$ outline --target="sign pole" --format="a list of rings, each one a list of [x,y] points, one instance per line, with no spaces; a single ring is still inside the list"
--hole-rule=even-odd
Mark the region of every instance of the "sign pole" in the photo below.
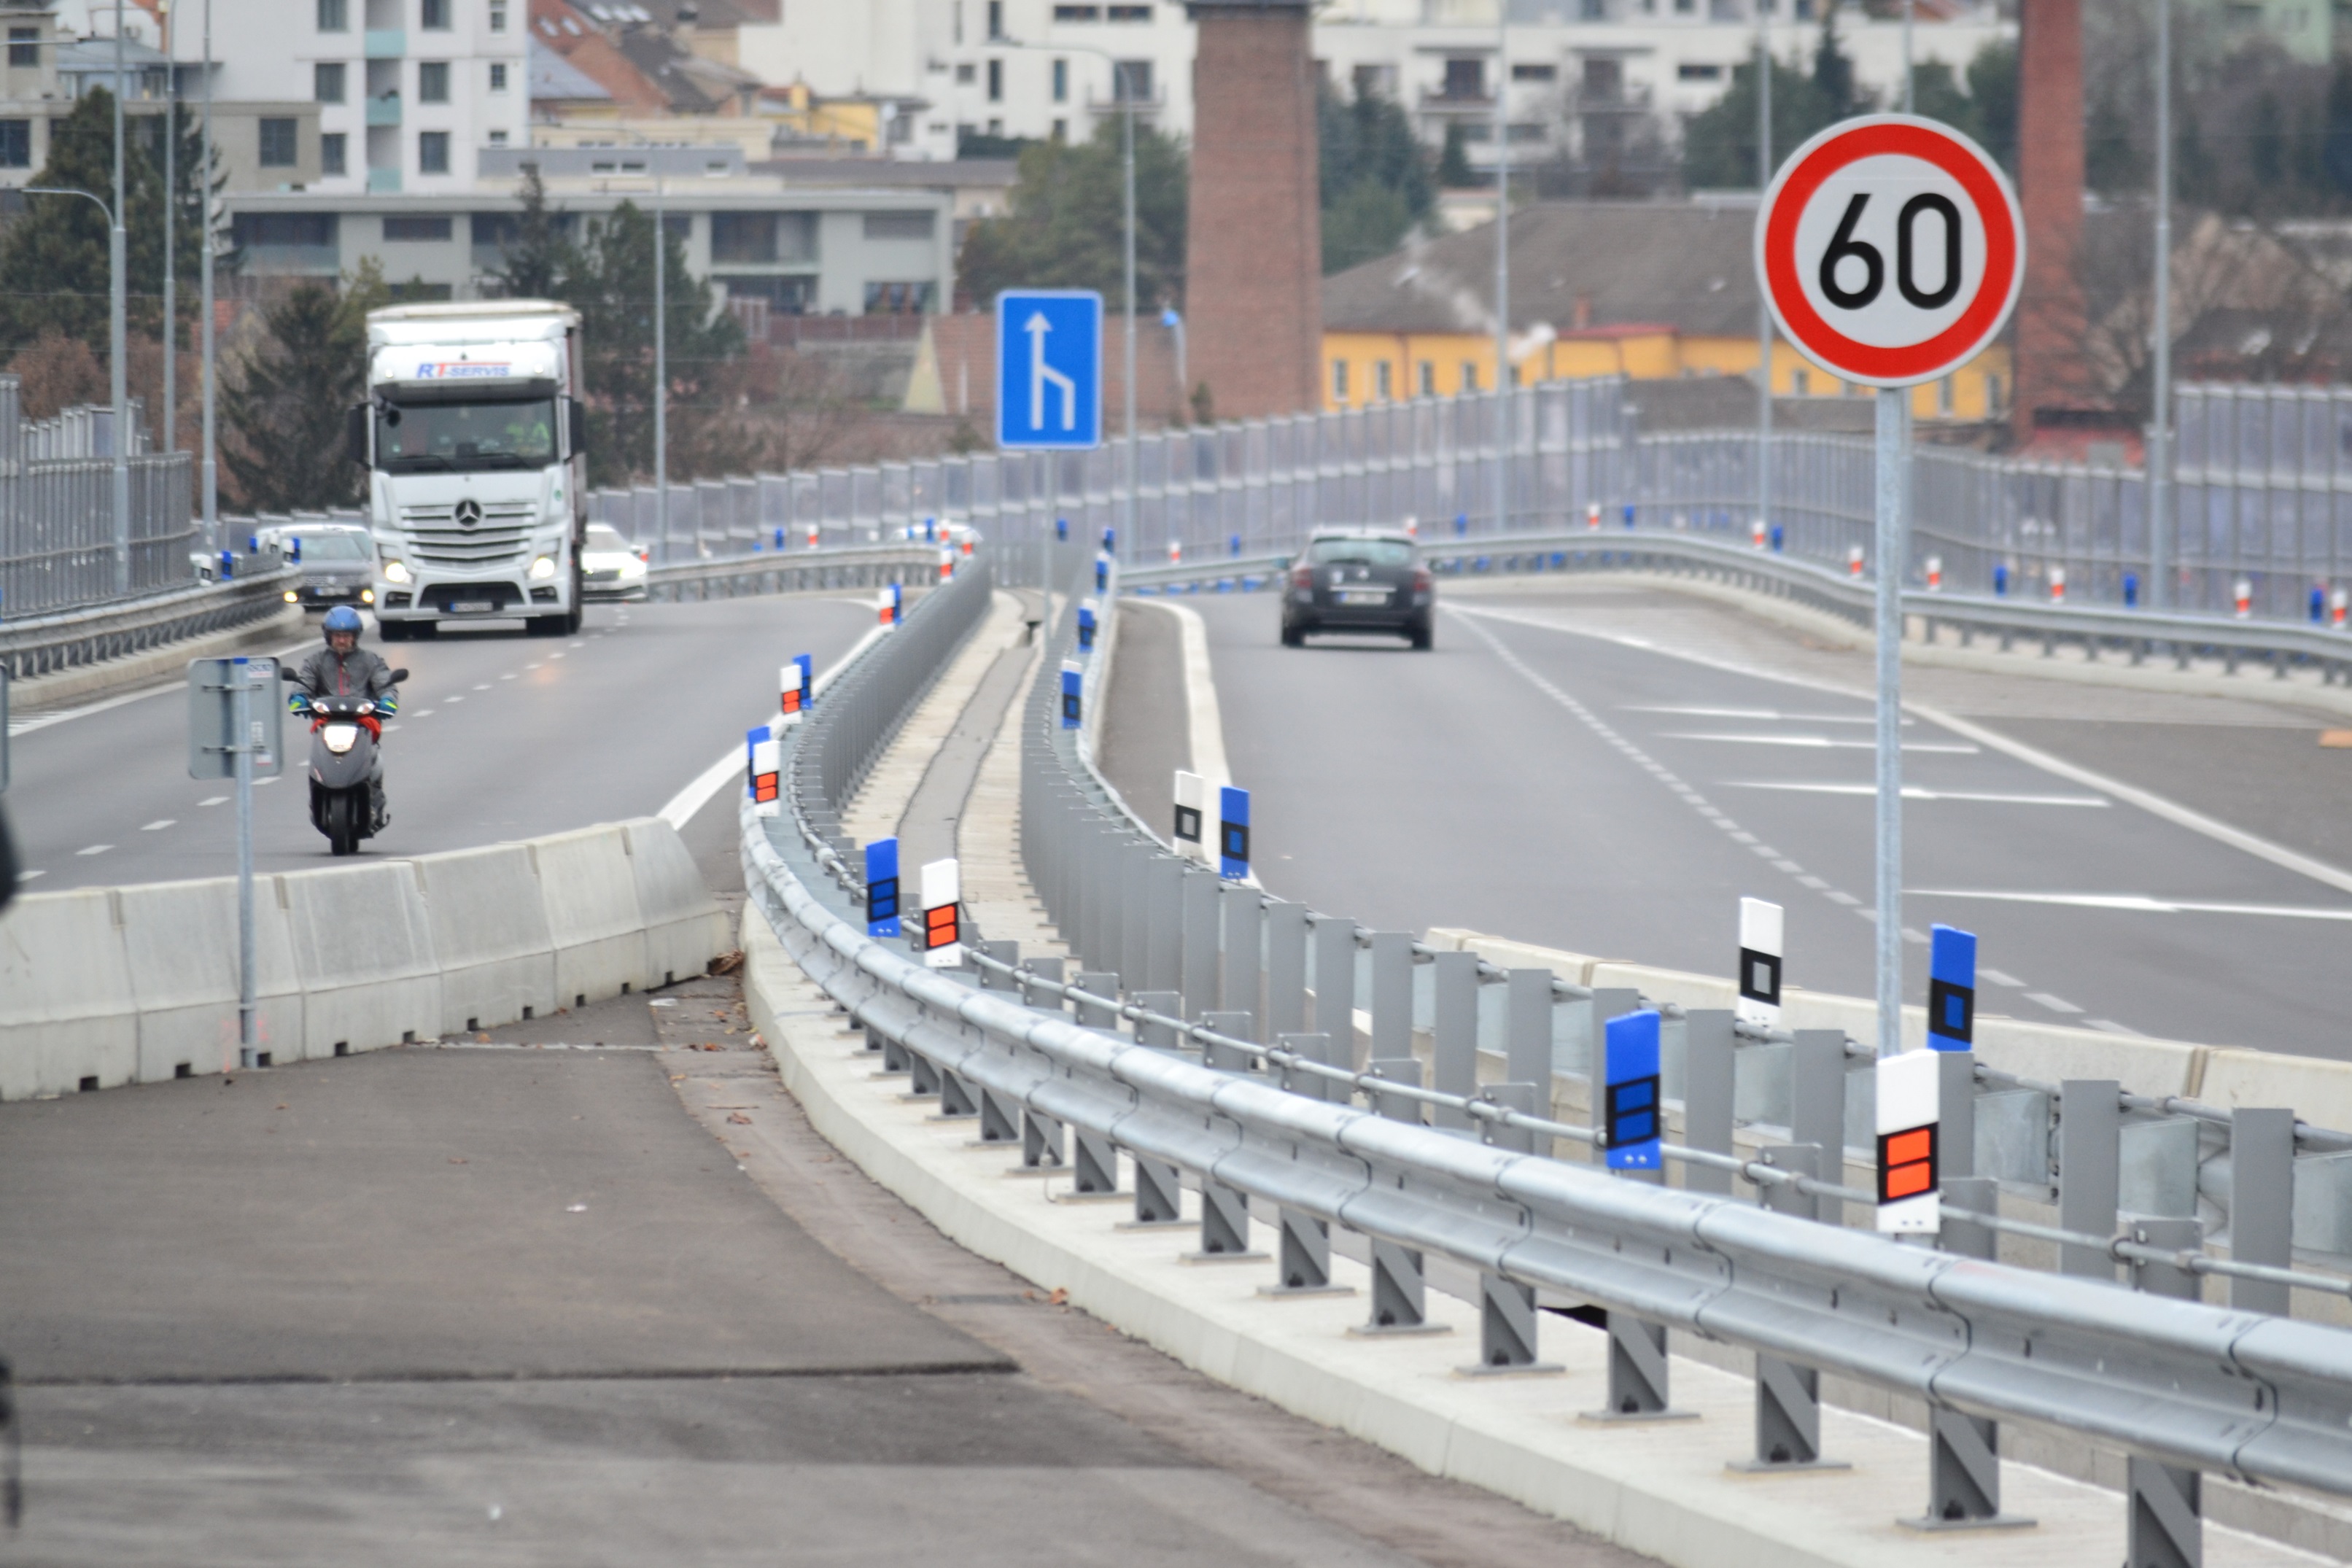
[[[257,725],[252,720],[250,707],[255,665],[240,657],[232,663],[232,756],[235,773],[237,835],[239,949],[239,1066],[250,1066],[255,1047],[256,955],[253,884],[253,833],[252,812],[253,766]],[[265,666],[275,675],[274,661]]]
[[[1900,594],[1907,552],[1906,417],[1907,389],[1889,387],[1877,391],[1875,412],[1875,739],[1876,759],[1875,815],[1875,988],[1879,1055],[1887,1057],[1900,1050],[1901,998],[1903,994],[1901,897],[1902,840],[1900,663],[1904,622]]]

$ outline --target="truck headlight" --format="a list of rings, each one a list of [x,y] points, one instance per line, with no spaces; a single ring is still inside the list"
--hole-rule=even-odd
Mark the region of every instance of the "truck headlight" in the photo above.
[[[383,574],[387,582],[395,584],[408,584],[414,581],[404,562],[393,558],[383,563]]]
[[[528,574],[532,581],[550,581],[556,575],[556,562],[552,556],[541,555],[533,560]]]

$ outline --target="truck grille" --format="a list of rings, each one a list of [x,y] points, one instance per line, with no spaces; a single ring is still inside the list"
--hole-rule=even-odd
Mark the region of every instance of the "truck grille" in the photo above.
[[[456,504],[406,507],[401,512],[402,528],[410,541],[413,560],[425,564],[476,568],[502,565],[518,559],[524,551],[527,533],[538,509],[530,500],[482,503],[480,520],[471,528],[458,525]]]

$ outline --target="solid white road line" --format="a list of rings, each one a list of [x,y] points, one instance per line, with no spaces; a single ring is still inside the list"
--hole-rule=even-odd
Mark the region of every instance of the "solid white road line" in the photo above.
[[[2025,995],[2027,1000],[2032,1001],[2048,1010],[2065,1015],[2077,1015],[2083,1013],[2084,1009],[2053,994],[2042,992],[2026,992]]]
[[[1842,749],[1875,750],[1875,741],[1833,740],[1824,736],[1695,732],[1670,732],[1659,734],[1656,739],[1796,747],[1811,749]],[[1899,748],[1905,753],[1979,754],[1980,748],[1972,744],[1905,743]]]
[[[1908,889],[1906,896],[1967,899],[2032,903],[2077,908],[2166,914],[2181,913],[2226,914],[2276,918],[2352,921],[2352,907],[2335,908],[2250,904],[2158,899],[2140,894],[2081,894],[1954,889]]]
[[[1683,716],[1790,722],[1870,724],[1875,722],[1873,715],[1797,714],[1765,709],[1738,709],[1690,706],[1653,705],[1622,705],[1619,710]]]
[[[2084,795],[2052,795],[1946,791],[1905,784],[1902,794],[1905,800],[1944,801],[2105,808],[2110,803],[2102,797]],[[1820,784],[1755,781],[1725,781],[1717,786],[1875,797],[1875,784]]]
[[[1222,726],[1221,710],[1214,682],[1205,625],[1198,611],[1192,606],[1164,600],[1142,600],[1173,615],[1179,625],[1191,749],[1191,771],[1203,778],[1213,792],[1232,784]]]
[[[2352,874],[2235,827],[2154,794],[2077,765],[1925,704],[1906,701],[1904,708],[1920,718],[2042,771],[2115,797],[2190,831],[2338,889],[2352,891]],[[1700,667],[1787,686],[1865,700],[1871,694],[1835,684],[1763,670],[1631,637],[1562,626],[1554,621],[1507,612],[1448,605],[1449,614],[1502,621],[1653,652]]]
[[[740,744],[731,747],[669,800],[655,814],[680,831],[730,780],[742,777],[747,763]],[[815,677],[813,685],[815,693],[821,695],[845,668],[889,629],[877,625],[870,627],[843,657]]]

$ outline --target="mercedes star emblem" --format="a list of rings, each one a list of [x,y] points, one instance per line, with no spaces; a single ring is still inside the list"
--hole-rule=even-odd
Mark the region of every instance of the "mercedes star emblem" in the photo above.
[[[455,521],[459,527],[470,529],[478,525],[482,518],[482,510],[478,502],[469,498],[459,501],[455,508]]]

